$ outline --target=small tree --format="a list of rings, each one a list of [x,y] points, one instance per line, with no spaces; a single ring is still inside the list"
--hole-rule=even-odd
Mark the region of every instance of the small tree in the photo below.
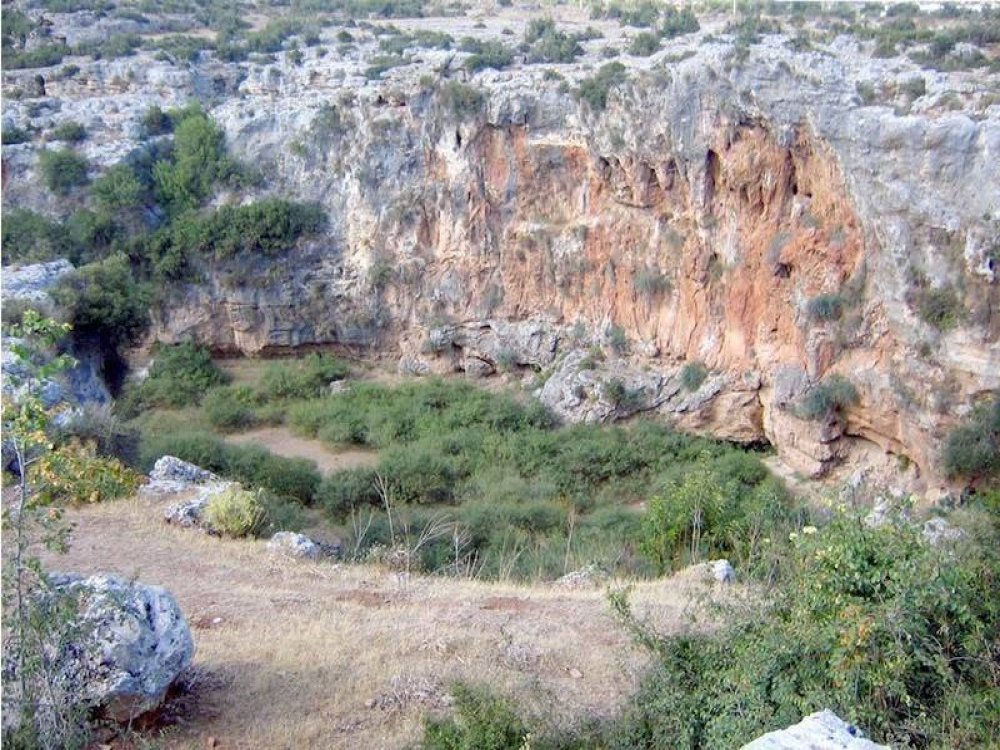
[[[80,638],[73,620],[74,601],[54,593],[35,551],[38,546],[57,551],[65,548],[69,530],[57,509],[45,506],[30,480],[32,467],[52,449],[46,432],[54,413],[39,397],[43,384],[73,363],[67,355],[53,356],[50,352],[70,327],[42,318],[36,311],[27,310],[20,325],[10,328],[15,341],[7,346],[15,361],[5,373],[8,392],[4,393],[2,423],[5,445],[13,455],[13,465],[17,480],[13,502],[3,509],[3,524],[7,537],[3,550],[3,656],[4,743],[22,747],[79,747],[86,741],[86,714],[89,708],[74,693],[75,675],[65,674],[64,647]]]

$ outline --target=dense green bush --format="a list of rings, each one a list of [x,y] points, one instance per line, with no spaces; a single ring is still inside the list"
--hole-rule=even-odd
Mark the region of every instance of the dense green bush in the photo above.
[[[771,479],[757,457],[711,441],[685,436],[647,421],[626,428],[583,425],[559,428],[537,404],[525,405],[467,384],[429,381],[391,389],[368,383],[353,384],[350,392],[291,405],[287,420],[298,430],[334,444],[354,443],[381,449],[376,468],[338,472],[325,479],[318,494],[323,509],[338,522],[352,511],[381,508],[387,499],[395,516],[409,520],[417,537],[434,518],[418,506],[444,503],[456,506],[450,517],[454,534],[422,549],[420,564],[427,570],[466,568],[484,577],[525,579],[552,578],[589,563],[639,576],[653,572],[647,558],[637,552],[644,535],[640,514],[621,506],[656,495],[670,498],[679,477],[713,467],[721,497],[697,552],[724,551],[739,563],[762,566],[761,536],[793,518],[785,495]],[[382,523],[353,545],[363,550],[374,544],[392,545],[387,523]],[[674,549],[649,547],[649,560],[659,560],[663,569],[684,558]],[[378,494],[377,476],[388,496]],[[464,540],[456,554],[454,538]]]
[[[447,82],[440,87],[438,94],[442,106],[454,116],[459,117],[466,117],[480,114],[483,108],[485,97],[482,91],[475,87],[451,80]]]
[[[196,104],[170,115],[174,126],[174,148],[172,160],[163,160],[154,165],[153,174],[157,199],[174,215],[197,207],[211,195],[212,188],[217,179],[224,178],[233,166],[226,158],[223,133]]]
[[[663,10],[663,22],[660,30],[663,37],[669,39],[699,31],[700,25],[691,7],[680,9],[673,6],[666,6]]]
[[[48,188],[53,192],[62,196],[67,195],[76,187],[86,184],[88,164],[85,158],[70,149],[55,151],[44,148],[39,154],[39,166],[43,180]]]
[[[134,210],[140,208],[143,202],[145,190],[134,171],[129,165],[123,163],[114,166],[107,170],[102,176],[95,180],[91,188],[91,194],[103,210],[109,213]]]
[[[143,404],[176,408],[200,403],[203,396],[214,386],[225,384],[227,377],[215,364],[207,347],[189,342],[173,345],[161,345],[154,351],[154,360],[147,377],[138,388]]]
[[[804,419],[821,420],[842,412],[847,408],[858,403],[859,397],[857,389],[846,377],[835,373],[809,389],[798,405],[798,412]]]
[[[944,447],[943,458],[944,467],[950,476],[981,480],[987,482],[1000,482],[1000,395],[994,399],[992,404],[981,406],[975,410],[965,423],[955,429],[949,434]]]
[[[345,362],[329,354],[313,353],[303,358],[288,362],[278,362],[270,364],[264,371],[259,387],[260,394],[265,400],[302,399],[314,398],[324,394],[332,381],[342,380],[350,374],[350,366]]]
[[[75,259],[71,251],[72,243],[67,232],[62,225],[30,210],[17,208],[4,209],[2,225],[2,257],[4,265],[41,262],[63,257]]]
[[[136,281],[128,260],[123,256],[115,255],[104,260],[84,266],[62,280],[51,295],[60,305],[69,310],[75,336],[95,336],[107,350],[135,342],[149,325],[149,291],[146,286]]]
[[[11,125],[3,127],[2,134],[0,141],[4,145],[14,145],[31,141],[35,134],[29,129],[25,128],[21,128],[15,125]]]
[[[803,528],[783,557],[781,583],[764,604],[729,614],[730,623],[714,636],[657,637],[633,619],[621,597],[615,605],[641,641],[654,648],[657,666],[610,734],[609,747],[737,748],[748,738],[798,721],[805,714],[829,707],[876,738],[900,747],[987,747],[1000,740],[1000,674],[996,669],[996,635],[1000,620],[1000,582],[995,531],[986,524],[983,539],[951,549],[935,548],[923,540],[918,527],[891,522],[873,530],[852,513],[843,513],[824,529]]]
[[[513,63],[513,50],[501,42],[494,40],[481,40],[470,37],[466,37],[460,41],[460,50],[472,53],[465,61],[465,68],[471,72],[475,72],[487,68],[491,68],[499,70],[507,67]]]
[[[207,419],[213,427],[225,431],[244,429],[253,426],[257,421],[257,415],[255,409],[257,398],[253,390],[245,386],[223,386],[210,389],[205,395],[202,404]]]
[[[243,254],[261,254],[270,255],[285,251],[300,238],[320,231],[325,223],[325,216],[319,205],[294,203],[280,199],[267,199],[242,206],[225,206],[206,215],[191,211],[179,216],[165,229],[150,239],[144,248],[157,273],[169,279],[183,278],[198,262],[211,259],[222,261]]]
[[[659,571],[664,572],[688,563],[724,556],[745,570],[753,571],[755,567],[767,567],[769,560],[764,540],[787,533],[798,519],[790,506],[787,495],[777,481],[770,478],[759,460],[746,454],[731,453],[719,459],[701,461],[670,472],[660,482],[659,493],[650,501],[643,522],[643,549]]]

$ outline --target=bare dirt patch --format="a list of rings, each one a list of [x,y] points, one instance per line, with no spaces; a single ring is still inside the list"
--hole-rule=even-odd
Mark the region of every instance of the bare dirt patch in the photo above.
[[[192,625],[198,651],[176,723],[163,739],[170,748],[205,747],[211,737],[219,748],[400,748],[418,740],[427,710],[447,710],[447,686],[458,680],[491,683],[561,724],[580,717],[609,715],[634,690],[646,660],[611,619],[603,590],[568,591],[549,585],[524,586],[402,574],[371,566],[297,562],[269,556],[262,542],[224,540],[162,524],[163,500],[133,500],[73,510],[69,515],[75,526],[70,552],[46,560],[51,569],[85,572],[110,572],[164,586],[174,594]],[[665,631],[688,627],[692,590],[668,581],[637,583],[632,597],[638,609]]]
[[[333,450],[321,442],[296,435],[286,427],[278,426],[258,429],[226,436],[225,441],[236,444],[250,444],[259,445],[278,455],[293,458],[304,458],[315,462],[320,472],[326,474],[357,467],[374,467],[379,459],[376,451],[353,448],[338,450]]]

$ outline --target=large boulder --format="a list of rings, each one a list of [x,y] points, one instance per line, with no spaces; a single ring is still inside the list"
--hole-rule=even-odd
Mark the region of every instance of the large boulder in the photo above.
[[[828,709],[808,715],[799,723],[784,729],[768,733],[743,746],[740,750],[890,750],[888,746],[877,744],[865,738],[862,732],[856,727],[845,722]]]
[[[74,266],[67,259],[60,259],[49,262],[28,265],[6,270],[3,276],[0,295],[5,299],[18,299],[33,302],[44,302],[49,300],[49,290],[57,284],[61,279],[74,271]]]
[[[157,460],[150,475],[150,479],[155,482],[170,481],[188,484],[200,483],[217,480],[217,475],[193,464],[172,456],[166,455]]]
[[[159,706],[170,687],[194,657],[194,643],[190,629],[174,597],[162,587],[142,584],[103,574],[86,577],[73,574],[54,574],[49,577],[55,593],[77,597],[77,618],[71,625],[77,632],[70,649],[61,643],[59,673],[83,703],[103,708],[110,717],[119,721],[129,721]]]

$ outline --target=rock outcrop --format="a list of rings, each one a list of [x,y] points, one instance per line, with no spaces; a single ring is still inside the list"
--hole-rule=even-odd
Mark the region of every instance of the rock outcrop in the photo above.
[[[771,732],[743,746],[740,750],[889,750],[889,746],[877,744],[866,739],[861,731],[852,725],[846,723],[829,709],[806,716],[801,722],[783,730]]]
[[[85,121],[95,134],[80,147],[97,167],[108,166],[138,146],[144,108],[201,97],[224,129],[232,153],[265,169],[268,192],[321,203],[330,219],[326,236],[288,249],[286,256],[205,265],[202,281],[165,289],[154,315],[156,340],[204,339],[218,350],[256,355],[327,345],[394,359],[408,373],[459,371],[476,377],[528,368],[553,377],[540,394],[568,419],[607,420],[645,410],[718,437],[772,443],[791,470],[816,478],[850,462],[894,473],[903,460],[913,489],[943,486],[937,446],[975,401],[1000,386],[1000,287],[997,283],[1000,207],[993,185],[1000,184],[1000,109],[979,95],[977,72],[929,72],[902,58],[872,59],[846,34],[798,52],[779,34],[739,49],[730,36],[695,34],[671,42],[649,58],[628,58],[627,81],[610,91],[603,111],[572,92],[602,62],[597,41],[572,65],[528,65],[446,81],[454,53],[425,49],[373,81],[363,75],[379,44],[373,34],[359,32],[352,51],[307,49],[300,64],[279,53],[273,65],[227,64],[206,55],[195,65],[146,57],[84,63],[75,79],[46,82],[64,117]],[[64,209],[37,185],[34,145],[5,148],[5,200],[57,213]],[[836,373],[853,381],[858,400],[824,423],[801,419],[795,407],[807,391]],[[938,292],[955,303],[948,325],[935,327],[922,311]],[[4,115],[32,124],[45,118],[28,100],[10,101]],[[704,366],[710,377],[693,393],[678,387],[685,364]],[[34,71],[4,72],[5,86],[25,90]],[[462,19],[432,19],[435,30],[471,33]],[[918,76],[925,93],[907,99],[905,84]],[[858,95],[862,83],[881,93],[873,102]],[[484,36],[497,35],[499,23],[486,17]],[[463,106],[453,93],[478,90]],[[398,20],[403,30],[426,22]]]

